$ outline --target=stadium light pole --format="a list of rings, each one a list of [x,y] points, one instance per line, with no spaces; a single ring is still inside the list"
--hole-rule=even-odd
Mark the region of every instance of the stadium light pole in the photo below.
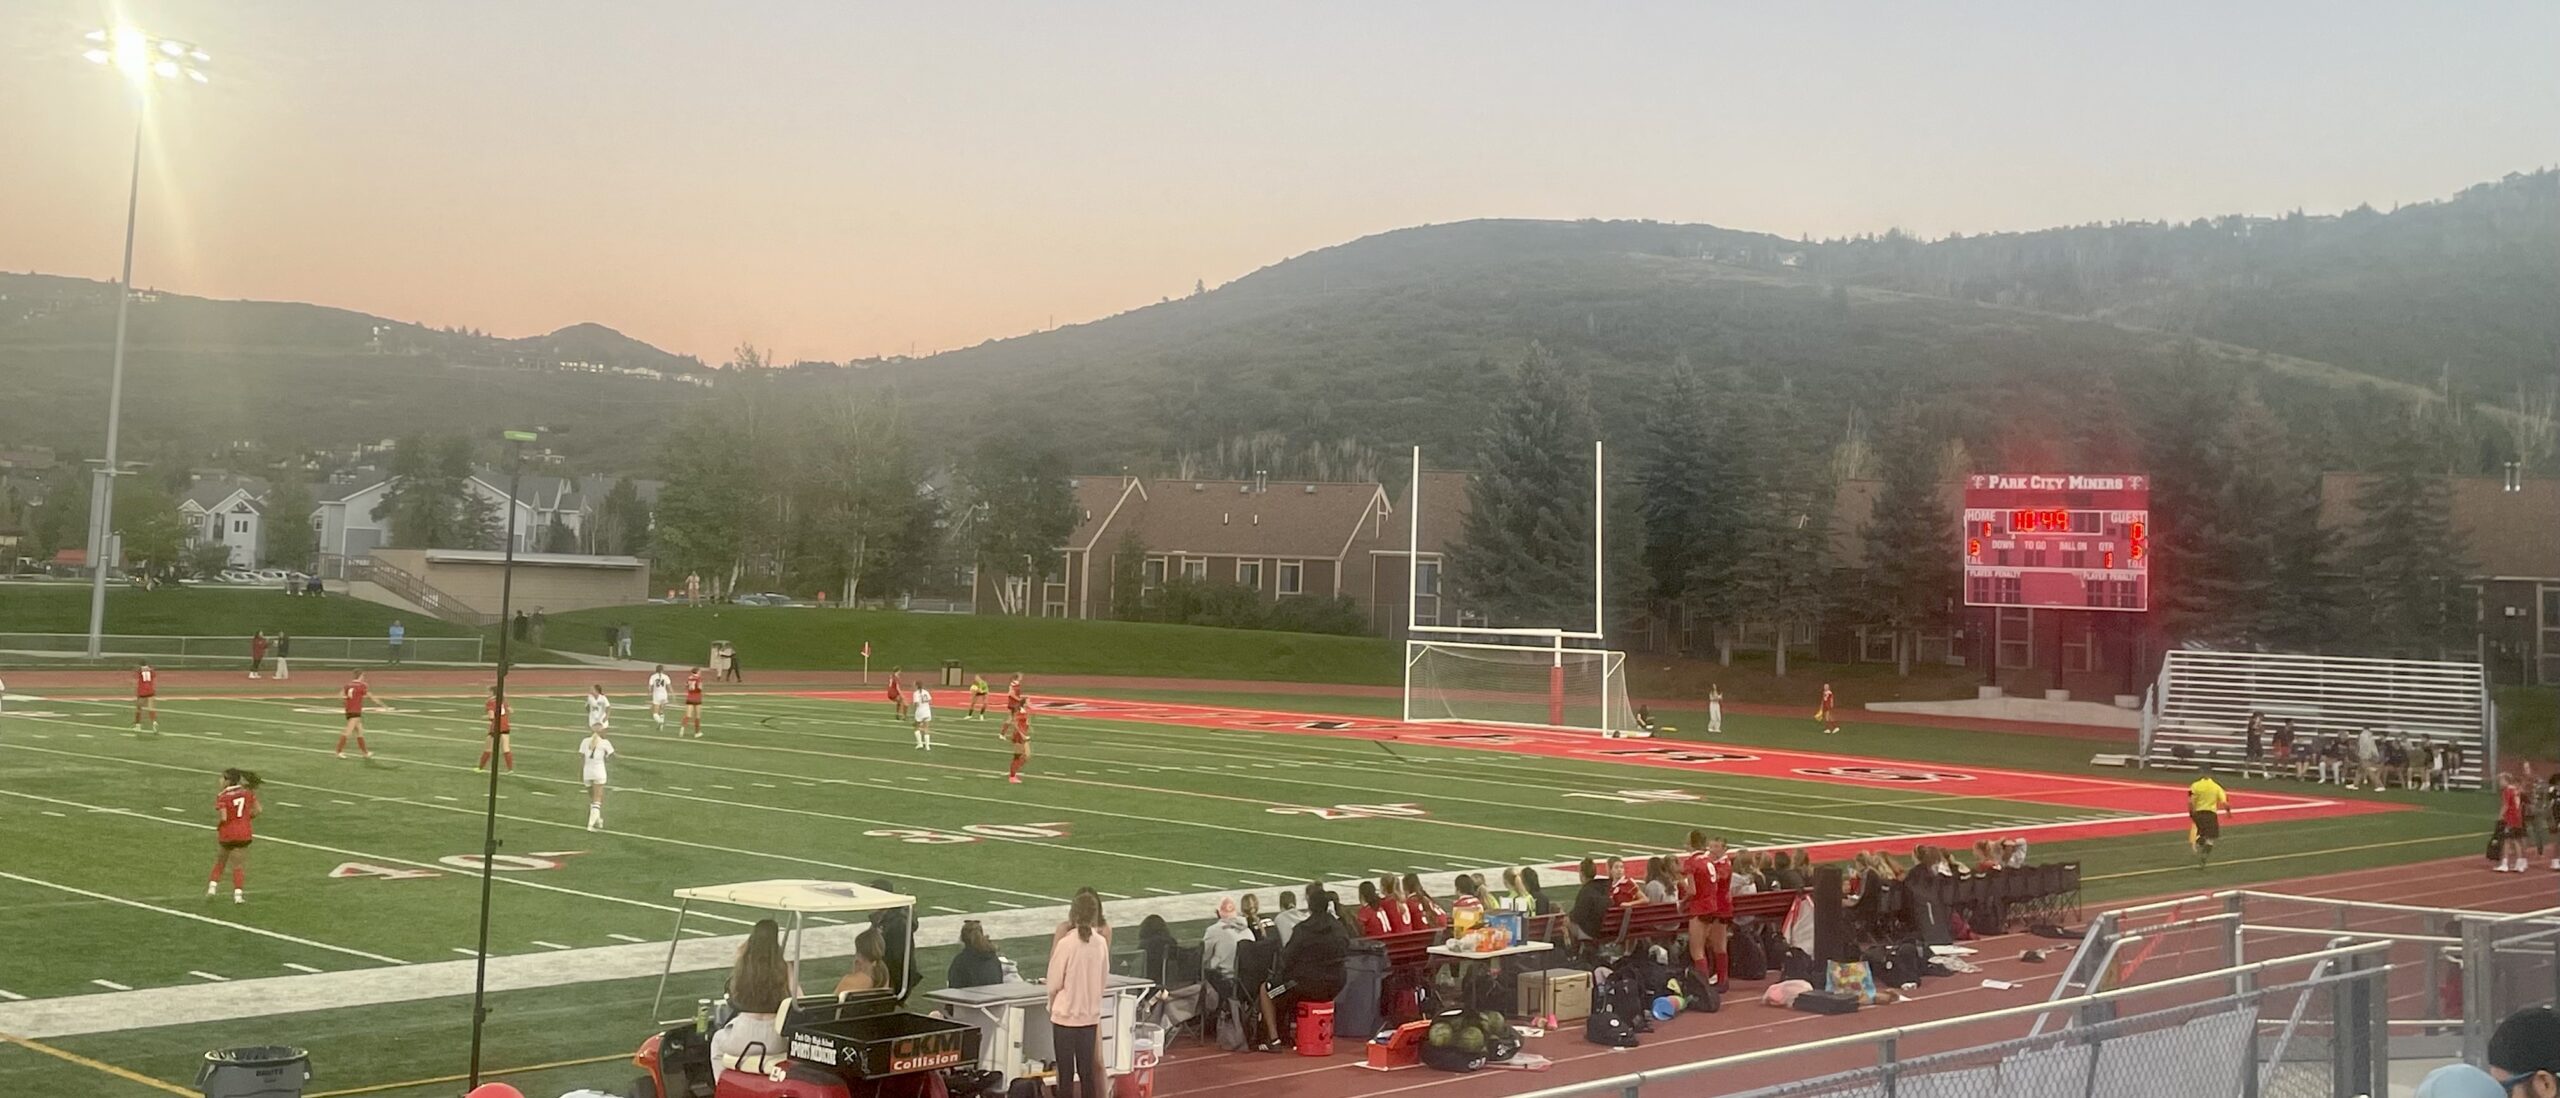
[[[105,558],[111,534],[114,479],[117,475],[121,400],[138,207],[139,172],[151,90],[156,80],[182,80],[202,84],[210,82],[204,67],[210,56],[192,44],[168,39],[156,39],[129,25],[88,32],[83,57],[92,63],[110,66],[123,75],[133,93],[136,117],[128,193],[128,203],[111,364],[108,418],[103,460],[94,474],[87,561],[93,572],[86,654],[92,659],[102,656],[107,562]]]
[[[495,858],[500,847],[496,836],[499,778],[501,768],[496,715],[507,712],[506,682],[511,664],[510,637],[511,598],[523,445],[540,439],[536,431],[505,430],[510,472],[500,607],[498,613],[499,642],[497,672],[492,696],[495,711],[484,733],[489,737],[488,780],[485,805],[478,935],[469,1050],[468,1085],[476,1090],[481,1081],[483,1034],[487,1011],[485,1002]]]

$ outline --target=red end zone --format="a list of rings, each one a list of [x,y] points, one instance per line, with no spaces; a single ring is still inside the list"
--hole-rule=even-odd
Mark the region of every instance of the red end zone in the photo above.
[[[1408,743],[1540,757],[1649,766],[1707,774],[1759,777],[1931,793],[1938,802],[1975,799],[2030,802],[2122,814],[2109,818],[1894,837],[1897,842],[1955,841],[2014,836],[2050,841],[2185,830],[2185,785],[1942,764],[1920,764],[1870,758],[1696,742],[1601,738],[1596,735],[1517,726],[1434,724],[1376,718],[1122,700],[1044,696],[1032,701],[1034,712],[1072,718]],[[2234,821],[2311,819],[2406,810],[2390,803],[2242,790],[2231,793]],[[797,694],[803,697],[879,703],[878,693],[829,691]],[[1806,848],[1819,858],[1869,847],[1873,839]]]

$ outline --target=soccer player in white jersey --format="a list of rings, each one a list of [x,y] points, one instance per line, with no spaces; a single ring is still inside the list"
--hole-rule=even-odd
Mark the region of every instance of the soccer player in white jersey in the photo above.
[[[600,684],[593,684],[590,693],[586,698],[587,722],[591,732],[605,732],[609,724],[609,715],[612,705]]]
[[[663,731],[665,709],[670,700],[672,681],[663,665],[659,665],[647,680],[651,718],[659,730]]]
[[[603,827],[601,811],[607,780],[607,762],[616,752],[608,738],[605,726],[600,717],[591,722],[591,731],[579,744],[578,753],[582,761],[582,777],[590,795],[587,831],[601,831]],[[602,701],[600,693],[591,700]]]
[[[928,750],[932,749],[931,722],[933,718],[931,690],[919,684],[912,693],[912,714],[917,748]]]

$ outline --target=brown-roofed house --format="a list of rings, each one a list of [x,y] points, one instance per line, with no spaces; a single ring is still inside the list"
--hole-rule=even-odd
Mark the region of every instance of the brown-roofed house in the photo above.
[[[979,612],[1084,618],[1108,618],[1113,601],[1111,557],[1125,535],[1133,532],[1146,550],[1142,582],[1151,589],[1170,576],[1244,585],[1270,600],[1298,597],[1348,598],[1366,608],[1377,596],[1372,574],[1390,541],[1399,561],[1406,537],[1384,490],[1375,483],[1147,479],[1119,476],[1073,478],[1077,512],[1074,530],[1059,551],[1058,569],[1034,599],[1024,576],[980,574],[973,592]]]

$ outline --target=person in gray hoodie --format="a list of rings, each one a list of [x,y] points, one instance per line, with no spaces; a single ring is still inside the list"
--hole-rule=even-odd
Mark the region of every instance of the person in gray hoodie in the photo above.
[[[1296,927],[1307,919],[1307,914],[1297,906],[1297,894],[1293,891],[1282,891],[1278,896],[1279,909],[1272,919],[1278,945],[1285,947]]]
[[[1204,967],[1209,971],[1232,977],[1237,973],[1237,943],[1254,938],[1252,929],[1241,916],[1236,902],[1231,896],[1219,900],[1216,920],[1204,930],[1202,940]]]

